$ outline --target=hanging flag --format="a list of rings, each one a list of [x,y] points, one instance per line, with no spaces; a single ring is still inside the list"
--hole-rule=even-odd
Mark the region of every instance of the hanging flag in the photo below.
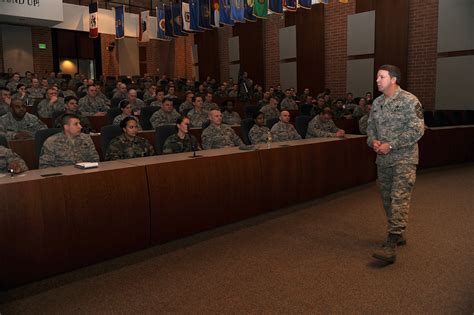
[[[123,5],[121,6],[115,7],[115,26],[116,34],[115,38],[118,39],[124,38],[124,7]]]
[[[253,12],[254,0],[244,0],[244,19],[247,21],[254,22],[256,21],[256,17],[253,14]]]
[[[232,0],[231,15],[231,19],[235,22],[245,22],[244,17],[244,0]]]
[[[200,17],[199,24],[200,28],[209,30],[213,29],[210,23],[210,7],[209,0],[199,0],[200,12]]]
[[[283,6],[287,9],[286,10],[290,12],[296,12],[297,10],[297,0],[284,0]]]
[[[210,25],[213,27],[220,27],[220,9],[219,0],[210,0],[210,8],[211,6],[210,15]]]
[[[319,3],[326,4],[326,5],[329,4],[329,0],[319,0]]]
[[[163,4],[163,8],[165,13],[165,32],[166,36],[171,37],[175,37],[175,35],[173,31],[173,20],[172,15],[171,8],[169,5]]]
[[[190,14],[190,30],[193,31],[201,31],[203,30],[199,27],[200,19],[200,9],[199,0],[189,0]]]
[[[139,17],[139,32],[138,41],[141,42],[148,42],[149,40],[149,10],[140,12]]]
[[[183,20],[181,15],[182,13],[181,4],[180,2],[178,3],[171,3],[173,22],[173,31],[175,35],[180,36],[187,36],[187,34],[183,32]]]
[[[166,29],[165,12],[163,8],[164,7],[156,7],[157,23],[157,39],[159,40],[168,41],[171,39],[166,36]]]
[[[312,1],[310,0],[297,0],[298,2],[298,8],[306,9],[310,10],[312,5]]]
[[[269,0],[269,11],[275,14],[282,15],[283,13],[283,9],[282,0]]]
[[[89,37],[92,38],[97,38],[98,36],[98,4],[99,3],[95,2],[89,4]]]
[[[182,28],[184,32],[191,32],[190,25],[190,18],[189,3],[186,2],[182,2],[182,14],[183,28]]]
[[[253,15],[257,18],[267,18],[268,14],[268,0],[255,0],[254,3],[253,11]]]
[[[220,15],[220,23],[227,25],[233,26],[234,24],[233,20],[231,18],[231,13],[232,9],[231,0],[220,0],[219,5],[220,3]]]

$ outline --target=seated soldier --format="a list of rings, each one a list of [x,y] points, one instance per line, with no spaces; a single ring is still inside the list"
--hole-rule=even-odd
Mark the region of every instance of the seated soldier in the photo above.
[[[111,102],[103,92],[102,93],[103,87],[103,83],[102,83],[99,81],[94,83],[95,86],[97,91],[96,97],[102,99],[108,107],[109,106],[111,105]]]
[[[146,106],[144,102],[137,97],[137,92],[135,89],[131,89],[128,91],[127,98],[127,99],[132,109],[132,111],[138,115],[140,112],[142,108]]]
[[[62,110],[64,107],[64,99],[60,97],[58,97],[58,93],[56,89],[52,88],[49,88],[46,93],[46,98],[40,101],[38,104],[37,108],[38,112],[38,116],[42,118],[52,118],[52,116],[53,112]]]
[[[10,106],[12,98],[11,95],[10,91],[6,88],[4,87],[0,87],[0,117],[4,115],[10,111]]]
[[[115,91],[114,89],[114,93],[112,97],[113,98],[126,98],[127,96],[127,87],[125,83],[120,82],[118,83],[117,84]]]
[[[167,95],[165,95],[165,98],[169,98],[173,100],[178,98],[179,97],[175,95],[175,93],[176,91],[174,86],[169,86]]]
[[[203,131],[202,136],[202,145],[203,149],[208,149],[221,148],[229,146],[239,146],[244,144],[240,138],[231,127],[222,123],[222,114],[219,110],[215,109],[209,112],[210,125]]]
[[[320,114],[324,108],[325,106],[325,101],[323,96],[319,96],[317,99],[317,101],[316,105],[313,105],[313,106],[310,113],[311,116],[314,117]]]
[[[188,116],[190,120],[190,127],[193,128],[202,128],[203,123],[208,121],[208,112],[203,109],[203,98],[200,96],[194,96],[193,99],[193,104],[194,108],[188,112]]]
[[[333,111],[332,115],[334,119],[339,119],[344,118],[349,119],[352,117],[349,110],[346,109],[344,103],[342,99],[337,99],[335,103],[333,105],[332,111]]]
[[[288,88],[285,92],[285,98],[281,101],[280,105],[280,109],[283,110],[298,110],[298,106],[292,96],[292,91],[289,89]]]
[[[319,115],[315,117],[309,122],[307,131],[306,138],[325,137],[345,137],[345,131],[337,127],[334,123],[332,119],[332,113],[330,108],[326,106]]]
[[[264,114],[261,112],[255,112],[253,115],[254,123],[255,123],[250,130],[248,135],[251,142],[251,144],[259,144],[266,143],[269,139],[269,135],[270,131],[268,127],[265,124]]]
[[[27,166],[23,159],[11,150],[1,145],[0,146],[0,173],[6,173],[12,171],[16,174],[29,170]]]
[[[26,106],[33,106],[34,100],[27,94],[26,87],[23,83],[19,83],[17,86],[17,93],[12,96],[12,99],[19,99],[25,102]]]
[[[122,113],[114,117],[113,123],[111,124],[116,125],[120,125],[121,121],[127,117],[131,117],[135,119],[137,122],[139,131],[143,130],[142,129],[139,123],[139,119],[135,116],[133,114],[132,107],[129,103],[128,100],[122,100],[119,104],[120,110],[121,108]]]
[[[222,97],[228,97],[228,95],[226,87],[224,84],[221,84],[218,89],[215,93],[215,96]]]
[[[233,84],[231,89],[228,93],[228,97],[234,97],[234,98],[238,97],[238,86],[237,84]]]
[[[16,72],[12,75],[12,76],[9,82],[7,83],[6,88],[8,88],[9,89],[11,93],[15,93],[17,88],[17,86],[20,82],[20,74]]]
[[[157,90],[157,86],[154,84],[149,84],[148,82],[148,88],[147,86],[146,90],[143,95],[143,99],[145,102],[149,100],[155,99],[156,97]]]
[[[223,120],[222,123],[229,125],[240,125],[241,121],[241,117],[240,116],[237,112],[233,111],[234,103],[232,100],[228,100],[223,104],[225,109],[222,113]]]
[[[266,105],[260,109],[260,112],[264,113],[265,117],[265,122],[273,118],[279,118],[280,114],[280,112],[277,107],[278,105],[278,100],[277,98],[272,96],[270,99],[269,103],[270,104]]]
[[[189,134],[189,129],[190,121],[188,117],[185,116],[178,118],[176,125],[177,129],[177,133],[174,134],[167,138],[164,144],[163,149],[163,154],[177,153],[186,152],[191,152],[195,151],[200,150],[200,148],[196,138],[193,135]]]
[[[132,116],[125,117],[119,124],[123,131],[122,135],[112,139],[106,151],[105,160],[113,160],[134,158],[154,155],[154,150],[152,145],[144,138],[137,136],[139,129],[137,120]]]
[[[184,102],[180,104],[179,109],[179,113],[182,115],[188,112],[193,109],[193,100],[194,94],[191,92],[187,92],[186,94],[186,98]]]
[[[366,99],[362,97],[358,100],[358,103],[356,107],[354,109],[352,116],[355,119],[359,119],[367,113],[366,103]]]
[[[103,98],[97,97],[97,87],[94,85],[87,85],[87,95],[83,97],[79,100],[79,108],[84,115],[89,116],[101,116],[105,115],[109,107],[106,103]]]
[[[263,93],[263,98],[258,101],[257,106],[258,110],[260,110],[265,106],[269,104],[271,96],[271,93],[268,91],[267,91]]]
[[[299,96],[299,100],[302,102],[305,102],[307,97],[309,96],[313,97],[312,96],[310,92],[309,88],[304,88],[304,89],[303,93]]]
[[[87,134],[94,131],[90,122],[88,118],[83,115],[78,109],[78,101],[77,97],[73,96],[67,96],[64,100],[65,104],[64,109],[61,111],[56,112],[53,116],[57,117],[52,125],[56,128],[62,128],[62,116],[66,114],[73,114],[77,115],[80,119],[80,123],[82,127],[82,132]]]
[[[359,125],[359,130],[361,134],[367,135],[368,120],[372,106],[372,105],[370,102],[368,105],[367,103],[367,108],[368,112],[363,116],[360,119],[358,123]]]
[[[26,112],[26,107],[23,101],[19,100],[12,100],[10,106],[10,112],[0,118],[0,134],[4,134],[8,140],[16,140],[23,139],[34,138],[36,132],[43,129],[47,129],[47,127],[37,116],[30,114]]]
[[[64,82],[61,82],[60,88],[59,95],[64,98],[68,96],[73,96],[77,97],[75,92],[71,89],[70,88],[67,82],[63,81]]]
[[[31,98],[36,99],[43,99],[46,91],[43,87],[40,86],[40,82],[37,78],[33,78],[31,82],[32,82],[32,86],[31,87],[27,89],[27,92]]]
[[[39,162],[39,168],[55,167],[60,166],[73,165],[80,162],[99,162],[99,157],[92,140],[90,136],[81,132],[80,118],[73,114],[65,114],[63,117],[63,132],[58,133],[51,136],[44,142],[41,152]]]
[[[164,92],[162,91],[158,91],[156,94],[156,98],[152,103],[151,101],[150,106],[152,106],[161,107],[165,98],[164,96]]]
[[[213,93],[211,92],[207,92],[205,96],[205,99],[203,105],[204,111],[205,109],[208,113],[211,110],[215,109],[219,109],[218,105],[217,104],[213,102]]]
[[[290,122],[290,113],[285,110],[280,113],[280,121],[275,124],[271,129],[272,139],[276,142],[280,141],[299,140],[302,138],[298,133],[295,128]]]
[[[154,112],[150,119],[150,122],[154,129],[155,128],[165,125],[174,125],[179,117],[180,117],[180,114],[174,109],[173,105],[173,101],[170,99],[165,99],[161,107],[158,111]]]

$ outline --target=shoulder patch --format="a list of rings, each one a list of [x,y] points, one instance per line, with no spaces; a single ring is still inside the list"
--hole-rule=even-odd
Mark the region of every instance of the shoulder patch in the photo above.
[[[418,102],[415,107],[416,114],[419,119],[423,119],[424,118],[423,115],[423,110],[421,104]]]

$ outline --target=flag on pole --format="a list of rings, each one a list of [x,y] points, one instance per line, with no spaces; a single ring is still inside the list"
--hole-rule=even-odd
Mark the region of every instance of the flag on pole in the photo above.
[[[212,27],[210,23],[210,5],[209,0],[199,0],[200,12],[199,28],[210,30],[213,28]]]
[[[232,20],[236,22],[245,22],[244,17],[244,0],[232,0],[231,17]]]
[[[253,12],[254,0],[244,0],[244,19],[247,21],[254,22],[256,21],[256,17],[253,14]]]
[[[234,24],[233,20],[231,18],[231,13],[232,9],[231,0],[220,0],[220,23],[227,25],[233,26]]]
[[[287,9],[286,10],[290,12],[296,12],[297,10],[297,0],[284,0],[283,6]]]
[[[116,33],[115,38],[118,39],[124,38],[124,7],[123,5],[121,6],[115,7],[115,27]]]
[[[184,32],[191,32],[190,25],[190,18],[189,3],[186,2],[182,2],[182,14],[183,28],[182,28]]]
[[[283,14],[283,9],[282,0],[269,0],[269,11],[276,14],[281,15]]]
[[[172,15],[171,8],[169,5],[163,4],[163,8],[165,13],[165,32],[166,36],[171,37],[175,37],[175,35],[173,31],[173,20]]]
[[[157,23],[157,39],[159,40],[168,41],[171,39],[166,36],[165,28],[166,29],[165,13],[163,7],[156,7]]]
[[[253,11],[253,15],[257,18],[267,18],[268,14],[268,0],[255,0],[254,3]]]
[[[171,5],[173,21],[173,31],[175,35],[180,36],[187,36],[187,34],[183,32],[183,22],[182,15],[181,2],[177,3],[172,3]]]
[[[220,27],[220,7],[219,0],[210,0],[210,7],[211,5],[210,12],[210,25],[213,27]]]
[[[149,11],[147,10],[148,11],[144,11],[140,12],[139,17],[139,32],[138,41],[141,42],[148,42],[149,40]]]
[[[97,38],[98,36],[98,2],[94,2],[89,4],[89,37],[92,38]]]
[[[200,19],[200,9],[199,0],[189,0],[190,16],[190,30],[199,32],[200,31],[204,31],[199,27]]]
[[[310,0],[297,0],[298,2],[298,8],[306,9],[310,10],[312,5],[312,1]]]

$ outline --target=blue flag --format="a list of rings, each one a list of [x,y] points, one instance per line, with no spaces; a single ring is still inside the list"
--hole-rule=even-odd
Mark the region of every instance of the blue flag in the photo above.
[[[236,22],[245,22],[244,17],[244,0],[232,0],[231,17],[232,20]]]
[[[270,11],[276,14],[283,14],[283,9],[282,0],[269,0],[269,11]]]
[[[173,37],[175,37],[175,35],[173,31],[173,21],[171,7],[168,5],[163,4],[163,8],[165,13],[165,32],[166,36]]]
[[[156,7],[157,24],[157,39],[160,40],[168,41],[171,39],[166,36],[165,29],[166,22],[165,19],[165,12],[163,8],[164,7]]]
[[[189,0],[190,14],[190,30],[193,31],[201,31],[203,30],[199,27],[200,19],[200,7],[199,0]]]
[[[212,28],[211,24],[210,23],[210,13],[209,0],[199,0],[200,10],[200,17],[199,24],[200,28],[205,29],[211,30]]]
[[[233,20],[231,18],[231,10],[232,5],[231,4],[231,0],[220,0],[220,23],[233,26],[234,24]]]
[[[253,14],[253,10],[254,0],[244,0],[244,19],[247,21],[255,22],[256,21],[256,17]]]
[[[115,27],[116,33],[115,38],[118,39],[125,37],[124,36],[124,7],[123,5],[121,6],[115,7]]]
[[[284,7],[288,10],[286,11],[292,12],[296,12],[297,10],[297,0],[284,0]]]
[[[183,26],[182,13],[181,2],[177,3],[173,3],[172,6],[173,26],[173,31],[175,35],[180,36],[187,36],[187,34],[183,32]]]
[[[299,8],[308,9],[310,10],[312,5],[312,1],[310,0],[298,0],[298,6]]]

